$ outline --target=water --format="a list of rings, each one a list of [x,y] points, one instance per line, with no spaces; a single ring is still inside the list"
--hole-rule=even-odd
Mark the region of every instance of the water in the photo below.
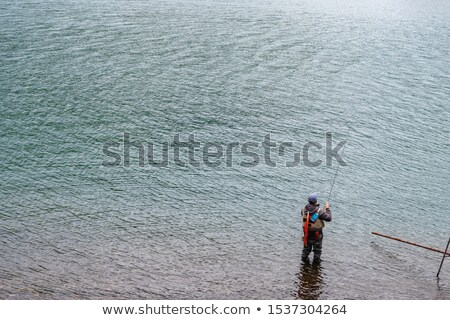
[[[0,297],[4,299],[352,299],[450,299],[450,262],[445,260],[440,281],[435,278],[441,255],[371,235],[374,230],[443,249],[450,234],[448,191],[450,119],[450,3],[444,0],[416,1],[300,1],[0,1],[0,98],[1,116]],[[101,151],[105,142],[121,143],[125,131],[137,142],[171,142],[177,132],[184,142],[192,132],[199,143],[262,142],[268,133],[277,143],[291,141],[298,152],[308,140],[325,146],[325,132],[333,132],[333,146],[350,134],[344,157],[347,165],[340,168],[331,200],[333,221],[325,227],[323,262],[316,270],[300,263],[301,239],[298,211],[311,191],[318,191],[322,202],[326,197],[337,165],[284,167],[286,156],[275,155],[277,166],[241,167],[235,157],[232,167],[223,163],[218,168],[170,165],[164,168],[138,165],[137,150],[133,147],[130,166],[102,166],[103,161],[112,161]],[[324,149],[312,151],[311,158],[325,160]]]

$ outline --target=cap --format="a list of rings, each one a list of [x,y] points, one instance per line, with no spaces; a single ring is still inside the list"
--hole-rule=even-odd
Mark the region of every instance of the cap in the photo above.
[[[312,204],[316,203],[318,199],[317,195],[316,193],[312,193],[312,194],[308,196],[308,202]]]

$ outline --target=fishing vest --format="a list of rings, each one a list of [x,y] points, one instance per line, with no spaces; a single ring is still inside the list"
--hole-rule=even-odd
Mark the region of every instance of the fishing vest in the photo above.
[[[312,232],[319,231],[320,231],[325,227],[325,223],[319,218],[317,218],[315,222],[312,222],[311,219],[308,223],[308,230]],[[310,212],[305,210],[305,207],[303,207],[302,210],[302,221],[303,221],[302,225],[304,230],[305,230],[305,225],[307,221],[307,219],[308,213],[311,218],[316,211],[312,212]],[[317,210],[317,213],[319,213],[320,209],[319,207]]]

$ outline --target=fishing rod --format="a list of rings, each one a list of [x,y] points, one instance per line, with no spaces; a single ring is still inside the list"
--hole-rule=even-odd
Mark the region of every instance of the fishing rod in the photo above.
[[[338,172],[340,166],[338,166],[335,173],[332,184],[328,197],[327,202],[328,203],[330,199],[331,195],[335,182]],[[347,129],[346,139],[344,141],[346,142],[343,147],[341,155],[342,156],[344,155],[346,144],[347,143],[350,132],[350,128]],[[309,220],[309,215],[308,213],[308,219],[306,220]],[[306,242],[306,237],[305,240]],[[307,224],[306,225],[307,227]],[[306,234],[306,231],[305,232]]]
[[[332,192],[336,179],[340,165],[338,165],[338,167],[336,169],[332,184],[330,190],[329,194],[328,195],[327,202],[329,202]],[[345,151],[345,147],[346,147],[350,131],[348,128],[347,133],[345,141],[344,139],[345,143],[342,150],[341,156],[343,156]]]

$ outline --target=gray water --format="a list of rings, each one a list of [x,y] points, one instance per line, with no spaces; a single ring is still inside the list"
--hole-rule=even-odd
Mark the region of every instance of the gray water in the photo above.
[[[44,1],[0,1],[0,128],[1,132],[0,177],[0,299],[450,299],[450,261],[445,261],[439,282],[435,277],[442,255],[371,235],[376,231],[443,249],[450,234],[449,176],[450,142],[450,2],[446,0],[318,1],[213,1]],[[197,141],[222,143],[254,141],[260,144],[268,133],[277,143],[293,142],[294,146],[285,156],[274,153],[276,168],[262,163],[246,169],[235,157],[232,166],[177,166],[172,162],[166,167],[138,166],[137,149],[132,147],[130,165],[103,166],[114,159],[102,153],[105,142],[121,143],[115,150],[123,152],[122,141],[125,131],[137,142],[155,142],[156,151],[178,133],[184,142],[192,132]],[[325,227],[323,261],[318,269],[301,264],[301,232],[298,211],[309,193],[318,191],[321,203],[326,199],[338,164],[286,167],[284,162],[309,141],[323,145],[321,150],[312,148],[311,158],[325,160],[325,132],[333,132],[333,147],[348,136],[344,157],[347,166],[340,166],[330,202],[334,220]]]

